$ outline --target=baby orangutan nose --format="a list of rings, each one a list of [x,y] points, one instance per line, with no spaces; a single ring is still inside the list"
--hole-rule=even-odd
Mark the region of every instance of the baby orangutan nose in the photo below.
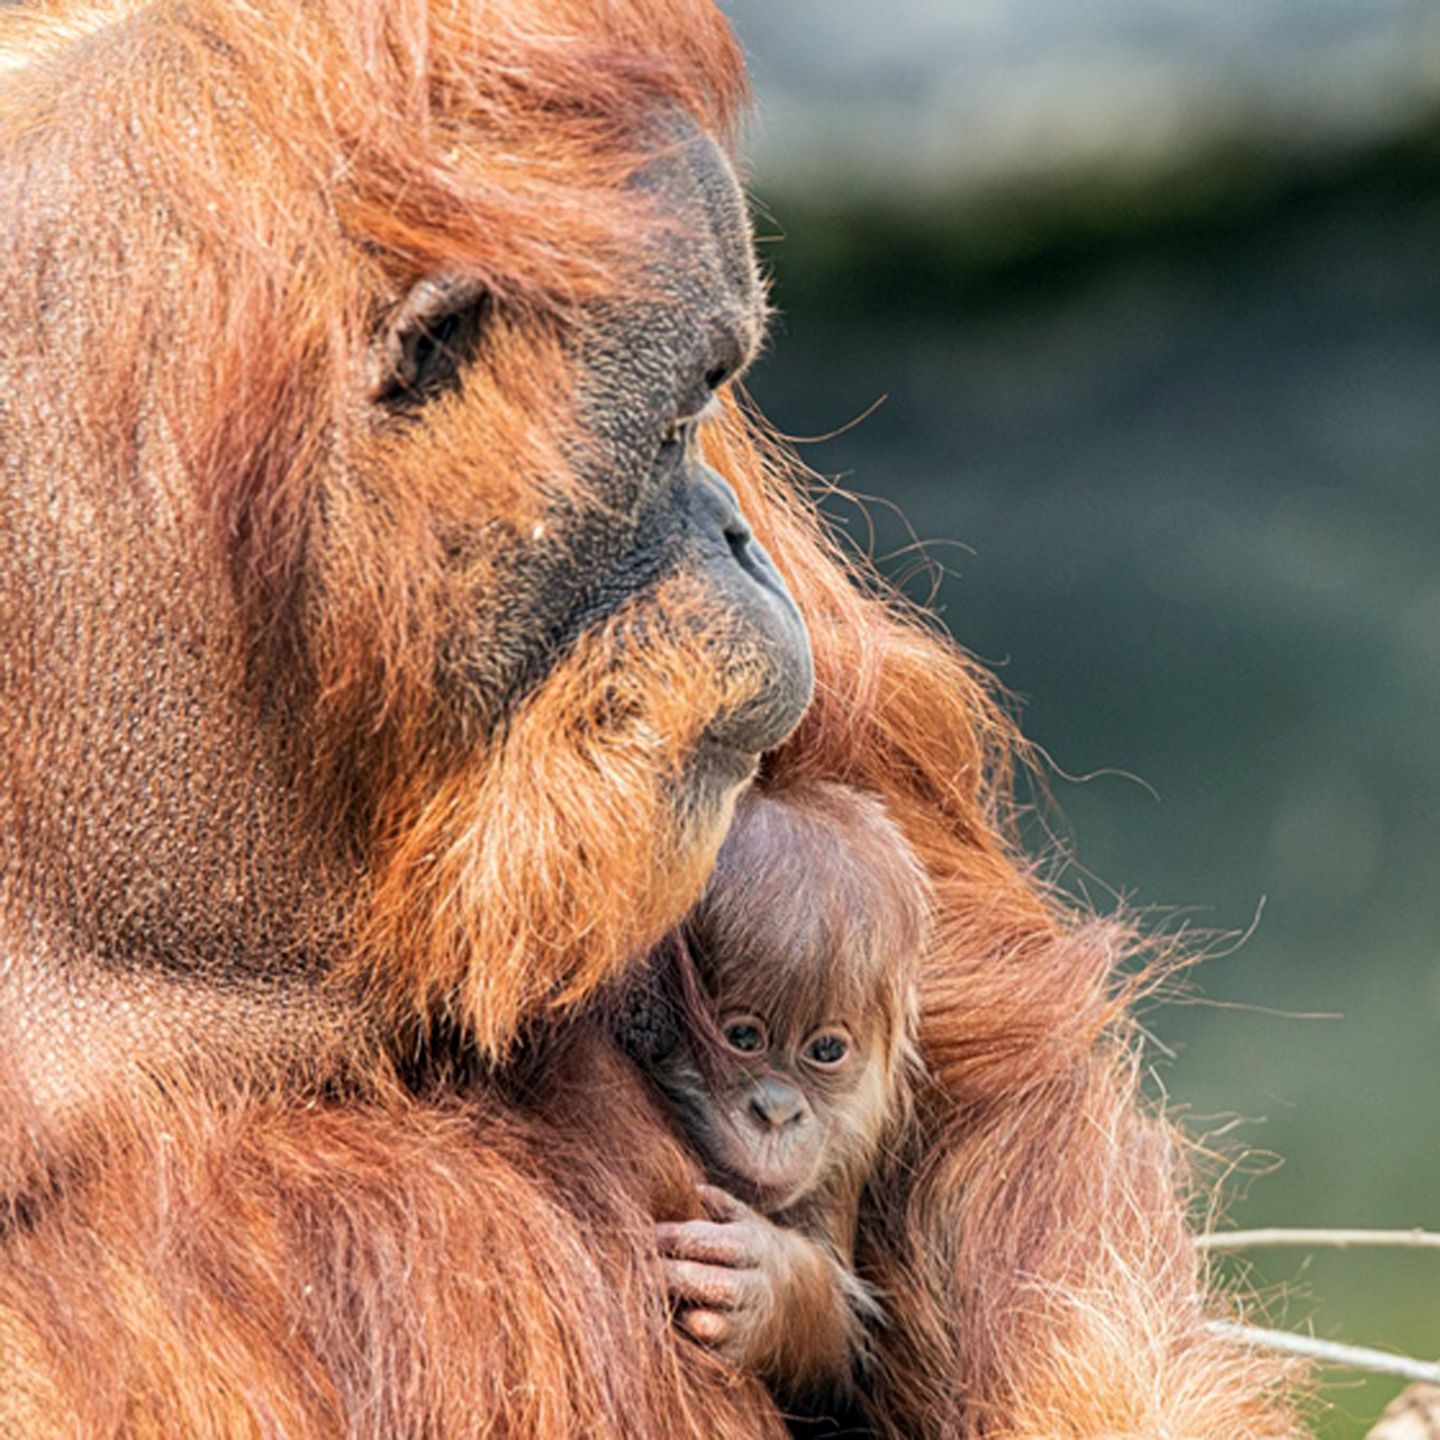
[[[809,1114],[809,1107],[800,1091],[793,1085],[777,1077],[765,1076],[756,1081],[753,1086],[748,1108],[751,1120],[762,1131],[781,1131],[791,1126],[800,1124]]]

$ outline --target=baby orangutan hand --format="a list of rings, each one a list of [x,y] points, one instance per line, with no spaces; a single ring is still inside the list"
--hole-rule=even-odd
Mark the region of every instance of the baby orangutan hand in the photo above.
[[[676,1322],[693,1338],[714,1349],[737,1367],[755,1367],[758,1343],[777,1312],[777,1291],[785,1289],[789,1277],[788,1234],[723,1189],[703,1184],[696,1191],[710,1219],[658,1223],[657,1238],[670,1294],[679,1305]]]
[[[677,1324],[694,1339],[712,1349],[737,1368],[753,1371],[785,1390],[799,1392],[838,1381],[848,1370],[855,1324],[835,1259],[819,1244],[795,1230],[782,1228],[719,1187],[700,1185],[696,1191],[710,1219],[657,1223],[657,1240],[669,1291],[678,1305]]]

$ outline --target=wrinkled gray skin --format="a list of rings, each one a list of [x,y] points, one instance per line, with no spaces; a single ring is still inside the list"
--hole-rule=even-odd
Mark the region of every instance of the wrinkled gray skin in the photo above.
[[[146,364],[124,379],[132,424],[101,434],[75,405],[69,380],[134,326],[153,328],[141,352],[166,369],[185,363],[170,351],[164,317],[127,310],[126,251],[154,236],[157,186],[123,150],[96,142],[114,128],[102,75],[73,75],[70,123],[39,127],[0,161],[0,629],[0,1057],[25,1105],[33,1138],[133,1082],[196,1056],[246,1069],[297,1060],[372,1023],[318,983],[333,959],[322,937],[338,932],[364,878],[365,856],[333,852],[308,831],[290,767],[293,697],[283,685],[262,709],[245,694],[243,619],[173,440],[148,403]],[[755,645],[774,669],[769,694],[742,713],[714,716],[680,807],[722,806],[749,778],[759,752],[788,734],[807,702],[812,678],[804,629],[781,579],[749,533],[728,489],[673,430],[753,355],[763,315],[741,196],[728,164],[710,141],[693,132],[659,161],[644,182],[681,223],[657,251],[655,300],[624,310],[596,308],[568,337],[581,366],[582,406],[601,440],[587,474],[596,504],[559,509],[543,537],[510,536],[502,584],[475,598],[474,621],[449,643],[464,681],[435,705],[474,711],[476,735],[538,684],[575,639],[622,603],[683,568],[710,587],[717,630]],[[164,86],[175,58],[96,37],[72,65],[150,64]],[[382,423],[356,361],[355,425]],[[483,532],[487,456],[475,455],[476,527]],[[164,303],[182,314],[189,301],[183,260]],[[100,167],[103,196],[75,182]],[[344,435],[321,465],[339,467]],[[430,423],[423,403],[406,423]]]
[[[745,714],[719,717],[707,730],[712,741],[749,757],[783,739],[808,701],[811,679],[808,645],[799,616],[773,563],[751,534],[728,483],[698,459],[689,422],[706,408],[715,392],[749,365],[763,334],[764,307],[742,195],[727,159],[688,121],[667,117],[656,125],[655,143],[662,157],[640,178],[638,188],[680,223],[637,241],[648,257],[654,293],[645,303],[589,306],[587,327],[572,338],[581,373],[579,399],[594,450],[580,461],[583,472],[608,509],[574,517],[562,506],[543,536],[512,534],[502,554],[500,585],[508,602],[483,623],[493,627],[473,649],[484,695],[504,701],[534,684],[570,641],[626,600],[674,572],[700,566],[713,590],[716,624],[769,652],[775,679],[772,691]]]

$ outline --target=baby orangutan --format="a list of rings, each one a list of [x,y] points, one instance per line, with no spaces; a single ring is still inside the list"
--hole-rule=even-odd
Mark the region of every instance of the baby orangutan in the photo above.
[[[841,1398],[849,1386],[875,1304],[852,1268],[860,1196],[886,1134],[905,1106],[913,1024],[915,963],[928,926],[928,887],[920,866],[878,799],[837,785],[813,783],[743,798],[708,889],[669,947],[681,997],[677,1029],[646,1066],[713,1182],[698,1191],[708,1218],[658,1224],[658,1241],[680,1327],[733,1364],[763,1377],[782,1402],[800,1406]]]

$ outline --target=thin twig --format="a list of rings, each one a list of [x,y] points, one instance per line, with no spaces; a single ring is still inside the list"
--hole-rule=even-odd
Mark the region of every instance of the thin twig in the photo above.
[[[1286,1331],[1273,1330],[1222,1321],[1211,1321],[1206,1326],[1212,1333],[1245,1345],[1282,1351],[1308,1357],[1334,1367],[1391,1375],[1440,1386],[1440,1365],[1389,1352],[1323,1340]]]
[[[1271,1227],[1258,1229],[1207,1233],[1195,1237],[1196,1247],[1211,1252],[1271,1247],[1351,1248],[1397,1248],[1440,1249],[1440,1233],[1426,1231],[1419,1228],[1400,1230]]]

